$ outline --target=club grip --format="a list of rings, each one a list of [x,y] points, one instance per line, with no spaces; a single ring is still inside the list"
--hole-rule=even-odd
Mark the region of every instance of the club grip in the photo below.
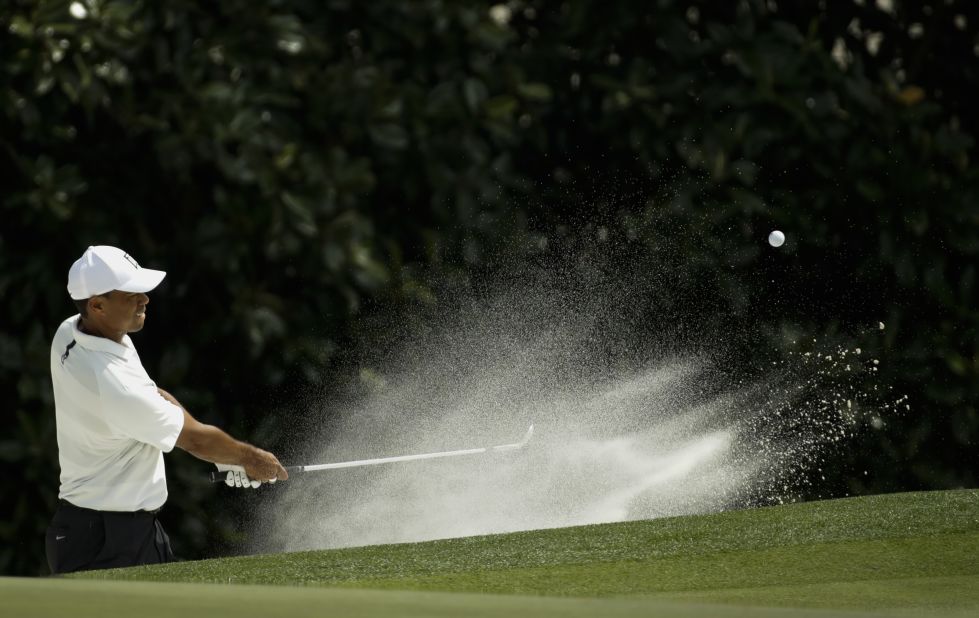
[[[228,472],[223,472],[215,470],[210,472],[209,477],[209,482],[214,483],[224,483]],[[303,466],[283,466],[290,475],[297,473],[303,472]]]

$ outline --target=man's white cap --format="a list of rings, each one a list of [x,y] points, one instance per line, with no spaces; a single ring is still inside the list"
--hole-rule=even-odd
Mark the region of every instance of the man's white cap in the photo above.
[[[73,300],[82,300],[116,290],[128,292],[147,292],[157,287],[167,274],[163,271],[141,268],[136,260],[117,247],[104,246],[90,246],[69,270],[67,290]]]

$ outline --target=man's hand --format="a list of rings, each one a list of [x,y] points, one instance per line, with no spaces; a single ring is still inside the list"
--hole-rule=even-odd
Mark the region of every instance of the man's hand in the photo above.
[[[273,483],[277,480],[288,480],[288,473],[275,456],[271,453],[255,447],[250,447],[242,464],[248,476],[254,479],[259,479],[265,482]]]
[[[281,465],[275,456],[268,452],[254,447],[250,447],[247,460],[244,465],[222,464],[215,464],[219,472],[227,472],[225,482],[229,487],[250,488],[258,488],[263,482],[272,484],[280,479],[284,480],[288,478],[288,473]]]
[[[227,472],[225,482],[229,487],[250,488],[257,488],[261,485],[261,481],[249,479],[243,466],[224,464],[215,464],[219,472]]]

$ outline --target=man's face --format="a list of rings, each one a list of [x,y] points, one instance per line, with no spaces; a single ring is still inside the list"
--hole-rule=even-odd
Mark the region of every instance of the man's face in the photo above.
[[[115,290],[95,298],[90,305],[90,316],[95,308],[94,316],[102,327],[112,332],[125,333],[137,332],[143,328],[145,321],[145,313],[149,298],[145,293],[134,293]]]

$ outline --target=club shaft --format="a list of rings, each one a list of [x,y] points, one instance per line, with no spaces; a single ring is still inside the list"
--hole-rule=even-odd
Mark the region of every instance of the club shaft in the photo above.
[[[290,474],[369,466],[401,462],[474,455],[486,453],[515,450],[523,448],[529,440],[533,432],[532,424],[521,442],[488,447],[429,453],[407,455],[319,464],[295,466],[286,466],[285,468]],[[223,482],[225,478],[225,473],[217,472],[211,472],[211,482]]]
[[[357,467],[378,465],[392,463],[461,456],[472,455],[488,452],[492,447],[477,448],[442,452],[409,455],[339,462],[333,463],[298,466],[300,472],[310,472]]]

